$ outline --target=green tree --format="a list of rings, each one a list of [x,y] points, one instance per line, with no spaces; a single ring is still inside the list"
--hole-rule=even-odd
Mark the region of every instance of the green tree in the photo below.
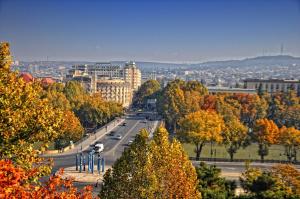
[[[112,168],[107,171],[104,176],[103,185],[100,193],[100,197],[109,199],[122,198],[145,198],[154,199],[155,197],[154,193],[157,188],[156,177],[154,173],[151,160],[152,156],[149,149],[148,141],[148,134],[146,130],[142,130],[135,138],[135,140],[129,148],[124,151],[122,155],[115,163]]]
[[[275,165],[271,170],[261,171],[260,169],[254,168],[247,166],[246,170],[240,178],[241,186],[246,192],[246,197],[242,196],[237,198],[268,199],[279,199],[286,198],[293,199],[300,198],[299,191],[300,193],[300,187],[299,189],[300,182],[299,177],[300,173],[297,169],[290,165]]]
[[[143,107],[146,103],[147,99],[152,98],[156,98],[156,96],[155,96],[157,93],[161,88],[159,82],[155,80],[149,80],[145,82],[144,82],[139,89],[135,94],[133,101],[133,105],[140,107]]]
[[[221,169],[217,168],[214,164],[210,166],[201,161],[200,164],[196,169],[198,181],[198,189],[201,193],[203,199],[227,199],[234,198],[236,186],[235,181],[226,180],[225,178],[220,177],[221,173]]]

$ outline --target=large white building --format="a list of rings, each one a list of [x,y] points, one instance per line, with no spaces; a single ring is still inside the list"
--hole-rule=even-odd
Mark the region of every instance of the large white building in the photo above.
[[[75,80],[80,81],[87,90],[92,93],[100,93],[103,99],[107,101],[113,101],[117,102],[122,103],[124,107],[128,107],[131,103],[134,92],[138,90],[141,85],[141,73],[134,62],[128,62],[123,68],[118,65],[113,65],[108,62],[102,62],[104,63],[99,63],[87,65],[74,65],[67,76],[68,81],[72,79]]]
[[[273,94],[271,93],[282,92],[287,92],[291,89],[295,90],[299,95],[300,93],[300,80],[294,80],[274,79],[266,79],[268,80],[262,79],[248,79],[244,80],[244,87],[248,89],[255,89],[257,90],[262,89],[260,90]]]

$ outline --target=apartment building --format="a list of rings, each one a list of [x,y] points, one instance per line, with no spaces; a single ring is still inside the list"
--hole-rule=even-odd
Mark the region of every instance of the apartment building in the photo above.
[[[80,82],[89,92],[94,93],[100,93],[104,100],[117,102],[122,103],[124,107],[128,107],[131,103],[134,92],[140,87],[141,83],[141,73],[140,71],[134,62],[127,62],[123,68],[118,65],[114,65],[108,62],[100,62],[102,63],[79,65],[74,65],[67,76],[67,80],[75,80]]]

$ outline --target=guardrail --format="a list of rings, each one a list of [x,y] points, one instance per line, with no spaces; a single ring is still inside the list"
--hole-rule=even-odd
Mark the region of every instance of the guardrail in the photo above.
[[[247,162],[245,161],[256,162],[261,163],[261,160],[259,159],[235,159],[232,161],[230,159],[226,158],[208,158],[204,157],[200,158],[197,160],[196,157],[189,157],[190,160],[195,161],[202,161],[217,162]],[[268,159],[264,160],[264,163],[290,163],[298,165],[300,165],[300,162],[296,161],[297,162],[290,162],[286,160],[271,160]]]

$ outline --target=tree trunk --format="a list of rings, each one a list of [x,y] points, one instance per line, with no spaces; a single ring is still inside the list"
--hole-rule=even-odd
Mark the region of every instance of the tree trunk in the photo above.
[[[230,154],[230,161],[233,162],[234,153],[232,151]]]
[[[201,152],[204,144],[202,142],[201,144],[197,143],[196,146],[196,160],[199,160],[200,158]]]
[[[264,163],[264,155],[262,154],[260,155],[261,159],[261,163]]]

